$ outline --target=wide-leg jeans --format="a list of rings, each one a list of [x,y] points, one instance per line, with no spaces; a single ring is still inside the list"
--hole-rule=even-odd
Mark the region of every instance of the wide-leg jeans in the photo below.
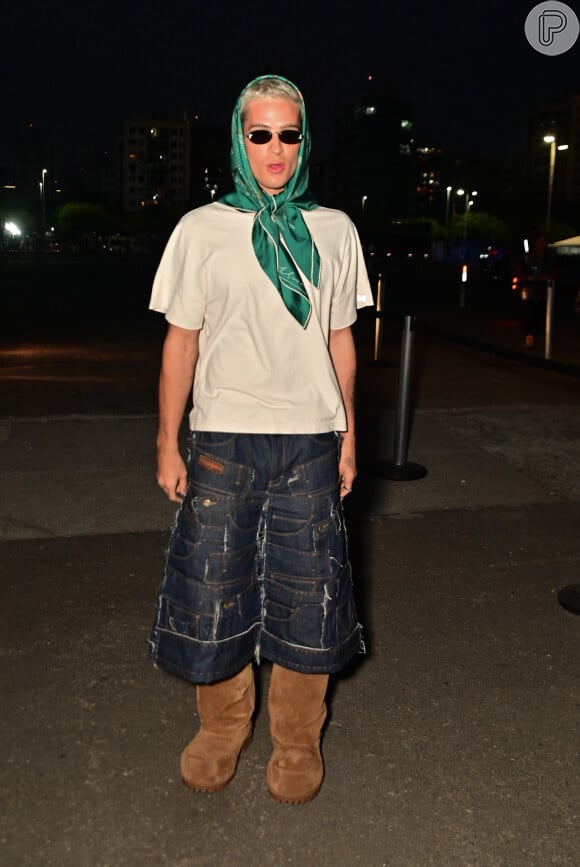
[[[264,658],[303,673],[333,673],[345,667],[362,649],[361,631],[356,614],[344,519],[338,484],[339,436],[334,433],[303,435],[277,435],[192,432],[188,465],[188,490],[177,516],[168,552],[150,643],[150,654],[155,665],[195,683],[207,683],[233,676],[252,659]]]

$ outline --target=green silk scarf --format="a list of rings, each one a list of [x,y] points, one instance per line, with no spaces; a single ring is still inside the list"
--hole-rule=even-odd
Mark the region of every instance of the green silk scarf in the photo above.
[[[231,169],[236,191],[221,198],[221,202],[242,211],[255,213],[252,231],[252,245],[260,265],[280,294],[288,310],[304,328],[308,324],[311,310],[311,304],[297,265],[314,286],[319,286],[320,258],[301,211],[317,208],[317,202],[308,189],[308,160],[310,152],[310,137],[303,98],[297,87],[280,76],[267,75],[254,79],[242,92],[235,106],[232,119]],[[280,79],[293,87],[300,99],[303,138],[300,144],[296,171],[282,192],[273,196],[263,190],[252,174],[246,152],[241,113],[241,101],[247,89],[260,80],[274,77]]]

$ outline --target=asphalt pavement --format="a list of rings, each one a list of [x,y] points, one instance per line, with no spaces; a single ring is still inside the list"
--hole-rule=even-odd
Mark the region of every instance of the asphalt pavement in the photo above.
[[[158,493],[154,478],[155,382],[159,353],[155,341],[116,339],[96,345],[22,342],[5,349],[0,380],[1,567],[2,741],[0,863],[5,867],[216,867],[251,864],[305,867],[537,867],[578,864],[580,847],[578,752],[580,619],[560,609],[555,596],[560,585],[580,580],[580,393],[572,338],[566,370],[529,362],[516,330],[505,325],[513,346],[473,347],[488,340],[488,331],[468,332],[476,313],[466,308],[439,321],[431,310],[418,314],[413,335],[407,447],[403,460],[426,468],[425,478],[408,482],[384,479],[381,468],[394,457],[401,383],[401,321],[396,317],[384,320],[379,363],[374,363],[374,317],[364,314],[359,325],[359,479],[346,507],[360,616],[368,654],[332,684],[323,748],[327,776],[320,794],[310,805],[285,807],[270,799],[264,777],[270,750],[266,706],[269,664],[259,667],[259,707],[254,738],[233,782],[219,794],[188,793],[179,781],[178,754],[197,728],[194,691],[188,684],[154,670],[146,658],[148,633],[174,510]]]

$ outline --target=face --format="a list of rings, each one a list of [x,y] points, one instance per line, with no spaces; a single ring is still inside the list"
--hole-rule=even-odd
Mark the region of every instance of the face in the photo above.
[[[275,133],[286,129],[301,130],[299,106],[291,100],[285,99],[260,97],[252,100],[247,107],[243,125],[244,137],[249,132],[259,129],[266,129],[274,133],[268,143],[259,145],[245,138],[246,153],[252,173],[263,190],[272,195],[280,193],[296,171],[300,144],[288,145],[281,142]]]

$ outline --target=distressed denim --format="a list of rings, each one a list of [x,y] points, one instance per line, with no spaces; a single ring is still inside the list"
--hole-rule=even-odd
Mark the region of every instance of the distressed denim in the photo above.
[[[192,682],[210,682],[234,675],[253,657],[259,662],[261,657],[303,673],[331,673],[342,669],[363,647],[355,607],[344,520],[338,485],[339,437],[334,433],[311,435],[272,435],[193,432],[188,463],[188,491],[178,513],[169,548],[150,644],[150,654],[155,665]]]

